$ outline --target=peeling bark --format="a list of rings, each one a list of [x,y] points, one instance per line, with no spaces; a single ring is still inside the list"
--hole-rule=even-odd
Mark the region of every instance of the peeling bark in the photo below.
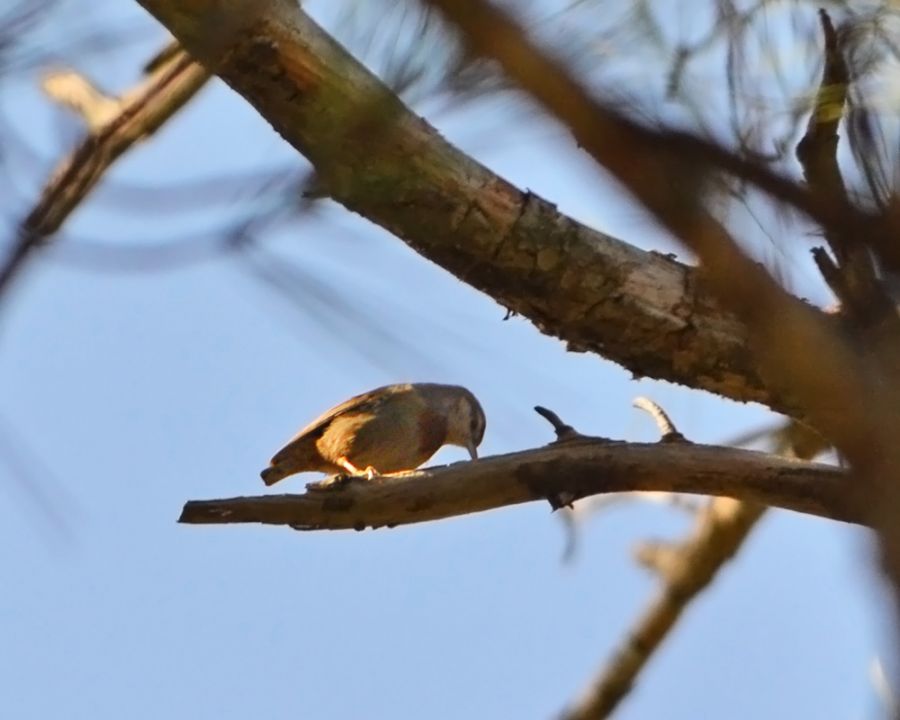
[[[285,0],[270,0],[249,13],[241,0],[198,0],[187,6],[173,0],[140,0],[187,48],[245,98],[292,145],[314,164],[320,185],[332,198],[391,232],[426,257],[533,323],[543,332],[565,340],[570,350],[595,352],[635,373],[703,389],[739,401],[756,401],[788,414],[795,409],[790,400],[766,388],[747,350],[744,326],[719,306],[705,288],[697,270],[657,253],[644,251],[581,224],[559,212],[553,204],[529,192],[523,192],[452,146],[295,6]],[[229,13],[246,18],[243,27],[232,26],[232,46],[212,53],[208,18]]]

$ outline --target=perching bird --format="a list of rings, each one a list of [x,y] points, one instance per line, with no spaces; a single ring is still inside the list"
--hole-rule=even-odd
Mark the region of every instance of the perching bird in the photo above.
[[[306,471],[333,473],[348,472],[352,475],[372,475],[415,469],[427,460],[444,444],[466,447],[474,461],[486,427],[485,415],[475,396],[464,387],[429,383],[415,383],[384,386],[352,398],[326,412],[301,430],[272,459],[269,467],[261,471],[261,477],[268,486],[290,475]]]

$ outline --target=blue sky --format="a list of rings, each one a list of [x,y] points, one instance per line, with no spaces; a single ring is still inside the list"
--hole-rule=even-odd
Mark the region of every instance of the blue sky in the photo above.
[[[634,395],[647,394],[667,408],[683,432],[697,442],[719,442],[768,421],[767,412],[665,384],[632,380],[629,373],[598,357],[573,354],[520,318],[503,322],[504,310],[370,224],[334,206],[268,238],[266,248],[302,266],[341,299],[393,329],[393,341],[346,323],[336,328],[251,281],[237,259],[223,257],[158,273],[122,273],[75,268],[61,245],[30,266],[0,311],[0,421],[31,472],[24,478],[11,461],[0,465],[0,537],[5,584],[0,597],[0,716],[19,720],[187,717],[359,718],[551,717],[581,691],[651,597],[656,582],[633,563],[630,551],[639,539],[681,536],[690,520],[676,510],[640,503],[614,507],[584,523],[575,561],[560,563],[565,538],[560,521],[540,503],[389,531],[310,533],[256,526],[188,527],[174,523],[186,499],[267,492],[257,475],[275,449],[311,416],[354,393],[391,381],[430,380],[463,383],[480,397],[488,416],[484,455],[548,443],[552,432],[531,406],[546,404],[581,431],[642,442],[656,437],[651,421],[629,406]],[[868,668],[881,649],[867,537],[861,530],[787,513],[771,512],[712,589],[699,598],[653,661],[616,717],[874,717],[877,707]],[[517,109],[485,106],[472,115],[433,118],[453,141],[514,182],[547,197],[582,221],[644,247],[673,250],[565,141],[564,134]],[[148,185],[294,161],[293,152],[238,98],[217,82],[185,113],[115,167],[114,180]],[[128,246],[204,230],[228,217],[229,207],[205,208],[191,217],[171,216],[163,209],[122,211],[103,188],[67,225],[68,241],[91,238]],[[31,74],[6,83],[2,99],[5,117],[48,164],[74,136],[64,116],[40,97]],[[128,86],[139,59],[163,39],[149,28],[142,42],[116,56],[121,62],[87,61],[79,68],[113,89]],[[502,124],[505,113],[519,113],[516,131],[486,142],[477,129]],[[49,168],[34,163],[16,191],[33,192]],[[286,481],[272,491],[300,490],[311,476]],[[465,451],[447,449],[436,461],[462,460]]]

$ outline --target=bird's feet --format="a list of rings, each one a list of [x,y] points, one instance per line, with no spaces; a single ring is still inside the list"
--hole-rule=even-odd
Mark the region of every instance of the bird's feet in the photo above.
[[[370,465],[365,468],[365,470],[361,470],[346,457],[341,456],[337,461],[337,464],[347,470],[351,475],[359,477],[364,475],[368,480],[372,480],[380,474],[374,467]]]
[[[360,479],[360,476],[346,473],[339,473],[329,476],[320,481],[311,482],[306,484],[306,489],[310,491],[331,491],[339,489],[345,486],[355,479]]]
[[[372,466],[367,466],[365,470],[360,470],[344,458],[340,465],[346,468],[348,472],[340,473],[330,476],[321,481],[313,482],[306,485],[307,490],[317,491],[334,490],[341,488],[355,481],[372,481],[381,474]]]

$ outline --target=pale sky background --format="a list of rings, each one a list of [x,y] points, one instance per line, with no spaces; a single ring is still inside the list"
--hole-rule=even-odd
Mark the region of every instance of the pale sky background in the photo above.
[[[641,393],[660,401],[689,439],[720,443],[770,420],[767,412],[662,383],[632,380],[628,372],[595,356],[573,354],[520,318],[503,322],[504,310],[359,217],[331,205],[265,240],[265,249],[290,260],[328,289],[323,303],[341,303],[360,315],[316,320],[322,309],[276,296],[248,276],[242,259],[224,256],[159,272],[93,271],[75,263],[71,247],[90,239],[128,247],[196,234],[221,225],[234,209],[222,204],[185,217],[160,208],[121,207],[114,191],[101,189],[66,225],[67,237],[30,266],[0,310],[0,540],[5,581],[0,597],[0,717],[19,720],[144,718],[550,718],[579,694],[649,601],[657,581],[634,564],[630,551],[641,538],[680,538],[691,521],[678,511],[640,503],[614,507],[586,521],[573,563],[560,562],[566,534],[546,504],[534,504],[395,530],[308,533],[263,526],[179,526],[175,521],[186,499],[301,490],[314,475],[291,478],[268,492],[257,475],[275,449],[309,418],[352,394],[389,382],[412,380],[458,382],[478,394],[489,418],[482,454],[513,451],[549,442],[552,429],[530,409],[545,404],[583,432],[637,441],[656,439],[653,423],[629,405]],[[773,510],[714,586],[695,602],[621,707],[618,718],[872,718],[880,713],[868,674],[882,637],[866,533],[846,526]],[[563,132],[512,106],[486,105],[468,114],[432,117],[449,138],[519,186],[540,193],[583,222],[644,247],[673,251],[568,144]],[[115,182],[150,186],[302,162],[242,100],[217,81],[189,109],[115,167]],[[13,181],[0,175],[5,212],[22,214],[57,158],[78,136],[71,119],[40,96],[31,71],[0,86],[8,157],[21,159],[23,143],[38,154]],[[116,10],[136,33],[135,44],[77,65],[107,89],[123,89],[164,36],[135,6]],[[807,270],[793,267],[793,279],[806,293]],[[448,448],[436,460],[459,461],[465,452]],[[92,22],[72,5],[65,18]]]

